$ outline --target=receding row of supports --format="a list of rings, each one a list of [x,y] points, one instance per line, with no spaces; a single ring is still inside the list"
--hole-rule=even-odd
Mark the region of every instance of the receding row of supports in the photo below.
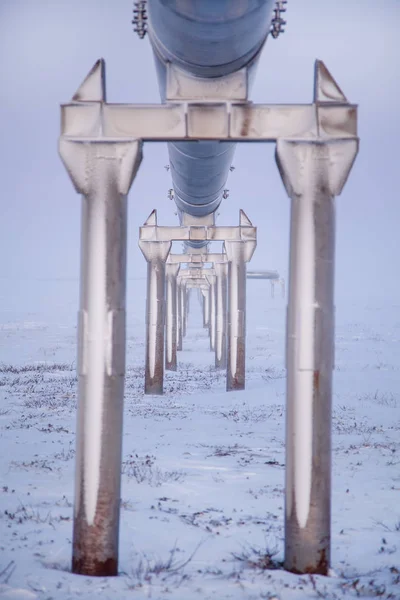
[[[172,241],[180,238],[182,232],[176,227],[159,228],[155,210],[141,229],[139,246],[148,264],[147,276],[145,394],[163,394],[164,369],[177,370],[177,351],[182,350],[183,340],[186,334],[188,311],[188,285],[202,288],[203,298],[203,321],[209,332],[210,348],[215,354],[215,368],[227,370],[226,391],[245,389],[246,292],[246,264],[250,261],[256,246],[255,229],[245,214],[240,210],[240,227],[226,227],[218,234],[213,226],[191,225],[195,228],[203,227],[203,235],[238,237],[232,240],[224,239],[224,253],[170,255]],[[249,239],[241,239],[242,228],[252,231]],[[207,263],[212,263],[212,268],[201,268]],[[160,241],[159,237],[170,238],[169,241]],[[182,264],[187,264],[189,268],[181,269]]]
[[[287,372],[285,524],[285,569],[296,572],[328,574],[330,562],[331,450],[332,371],[334,362],[334,286],[335,196],[341,193],[356,156],[358,147],[356,106],[350,104],[322,62],[316,61],[313,103],[305,105],[258,105],[247,102],[247,96],[237,98],[228,78],[213,78],[199,97],[185,97],[185,90],[192,90],[192,77],[185,87],[185,72],[179,72],[181,96],[177,97],[167,88],[167,102],[159,106],[117,105],[105,103],[104,61],[98,61],[69,104],[62,106],[60,154],[82,200],[82,244],[78,374],[79,378],[76,468],[72,572],[90,575],[115,575],[118,571],[118,548],[122,428],[125,364],[126,233],[127,227],[126,196],[140,164],[142,141],[200,140],[275,142],[277,164],[291,204],[290,261],[286,362]],[[224,240],[228,263],[227,385],[244,385],[245,295],[246,264],[255,248],[255,230],[242,214],[240,227],[181,226],[174,229],[158,227],[154,219],[141,229],[141,246],[148,261],[146,377],[149,391],[157,392],[164,363],[158,359],[164,351],[164,306],[166,261],[172,240],[193,241]],[[180,348],[186,321],[183,315],[175,337]],[[217,340],[222,330],[218,313],[214,325]],[[179,311],[186,311],[181,293],[176,295]],[[242,90],[247,90],[247,71],[242,69]],[[174,318],[167,323],[173,340]],[[211,326],[211,307],[206,308]],[[173,363],[173,345],[169,357]],[[174,295],[173,285],[167,294]]]

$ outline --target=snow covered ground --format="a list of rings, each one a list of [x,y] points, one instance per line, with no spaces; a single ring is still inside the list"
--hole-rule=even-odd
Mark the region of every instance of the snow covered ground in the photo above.
[[[3,281],[2,289],[8,291],[0,300],[0,597],[6,599],[139,598],[168,599],[278,599],[365,597],[400,598],[400,306],[362,302],[337,308],[336,370],[334,379],[333,458],[332,570],[330,577],[292,575],[279,568],[283,555],[284,412],[285,396],[284,341],[286,300],[270,298],[268,281],[248,281],[247,390],[226,394],[224,373],[215,371],[196,297],[192,299],[188,331],[177,373],[166,373],[164,397],[143,396],[145,280],[129,281],[127,353],[119,578],[90,578],[69,573],[71,554],[76,382],[75,368],[78,285],[75,280]]]

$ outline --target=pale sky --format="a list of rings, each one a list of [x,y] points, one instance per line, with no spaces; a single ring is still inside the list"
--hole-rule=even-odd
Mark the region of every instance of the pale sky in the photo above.
[[[104,56],[107,66],[107,95],[110,102],[157,102],[159,97],[150,44],[146,37],[142,42],[132,31],[132,0],[0,0],[0,153],[1,157],[0,252],[3,259],[0,280],[6,285],[4,278],[75,278],[79,277],[80,199],[75,192],[57,153],[59,130],[59,104],[69,100],[96,60]],[[399,33],[400,29],[400,0],[339,0],[332,2],[317,0],[288,0],[286,33],[275,40],[269,38],[258,69],[251,99],[258,102],[304,103],[312,100],[314,59],[323,60],[350,101],[359,104],[360,153],[343,193],[337,200],[337,296],[374,294],[376,288],[392,303],[400,303],[400,286],[397,280],[399,248],[400,205],[396,175],[398,170],[400,125],[398,110],[400,67]],[[237,224],[239,208],[243,208],[258,229],[258,247],[249,268],[277,269],[287,278],[290,201],[283,188],[274,160],[274,145],[247,145],[238,146],[234,163],[236,168],[228,180],[230,196],[221,206],[219,224]],[[160,224],[175,223],[175,205],[166,198],[171,178],[164,168],[168,161],[165,144],[147,144],[144,149],[144,160],[129,196],[129,218],[128,273],[131,278],[145,273],[145,261],[137,247],[138,229],[154,207],[158,209]]]

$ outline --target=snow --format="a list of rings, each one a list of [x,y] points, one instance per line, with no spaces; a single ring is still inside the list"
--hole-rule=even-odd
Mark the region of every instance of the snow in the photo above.
[[[333,416],[332,567],[329,577],[290,574],[282,570],[284,525],[284,464],[285,378],[284,361],[286,300],[270,298],[269,281],[248,280],[247,361],[246,391],[225,393],[225,374],[215,370],[197,298],[193,295],[183,352],[178,352],[179,371],[165,373],[165,396],[144,396],[145,308],[146,280],[128,282],[127,344],[119,569],[118,578],[91,578],[70,573],[73,505],[76,409],[76,314],[78,306],[78,281],[51,280],[31,283],[28,294],[21,298],[22,282],[17,285],[10,280],[0,308],[0,473],[0,599],[88,599],[96,598],[247,599],[276,598],[290,600],[321,597],[330,599],[374,597],[400,599],[400,435],[400,331],[399,306],[392,306],[389,298],[378,304],[367,298],[359,302],[337,302]]]

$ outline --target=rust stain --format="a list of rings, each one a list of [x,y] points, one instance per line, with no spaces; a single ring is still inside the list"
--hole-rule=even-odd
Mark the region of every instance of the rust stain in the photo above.
[[[248,136],[249,131],[251,123],[251,112],[249,109],[249,107],[245,107],[244,110],[244,117],[241,128],[240,135],[244,137]]]
[[[297,568],[295,560],[293,565],[289,568],[285,565],[285,569],[295,574],[311,574],[328,575],[329,565],[326,555],[326,550],[322,549],[319,553],[319,558],[317,563],[312,565],[308,565],[301,569]]]
[[[117,560],[113,558],[109,558],[104,561],[100,561],[95,559],[90,560],[81,558],[81,559],[73,557],[72,564],[72,573],[90,576],[108,577],[109,576],[118,576],[118,571]]]
[[[324,575],[328,575],[329,564],[327,558],[326,553],[326,549],[324,548],[319,551],[319,559],[316,565],[308,566],[304,569],[304,573],[317,574]]]
[[[318,392],[319,390],[320,378],[320,374],[319,370],[315,371],[314,370],[313,381],[313,387],[315,392]]]

